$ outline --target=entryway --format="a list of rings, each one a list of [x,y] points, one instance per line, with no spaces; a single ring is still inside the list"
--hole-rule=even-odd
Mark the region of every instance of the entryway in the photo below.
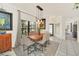
[[[65,35],[66,39],[72,40],[77,40],[77,22],[73,23],[68,24],[65,30]],[[72,38],[73,39],[71,39],[71,38]]]

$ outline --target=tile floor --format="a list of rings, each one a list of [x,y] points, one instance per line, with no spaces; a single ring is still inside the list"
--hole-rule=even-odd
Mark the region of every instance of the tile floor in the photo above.
[[[57,51],[56,56],[79,56],[79,43],[75,40],[77,39],[72,38],[69,34],[69,36],[67,36],[66,40],[63,40],[59,46],[58,50]]]
[[[59,43],[58,48],[55,48],[56,49],[56,52],[54,52],[54,54],[52,54],[51,53],[47,55],[50,55],[51,56],[51,55],[54,56],[55,55],[55,56],[79,56],[79,43],[76,41],[76,39],[75,39],[70,36],[66,38],[66,40],[61,40],[55,37],[50,37],[50,39],[51,41],[54,41],[52,42],[53,43],[53,42],[58,42]],[[7,51],[7,52],[0,54],[0,56],[16,56],[17,55],[13,49],[12,51]],[[50,47],[52,46],[52,49],[50,48],[51,50],[48,49],[47,47],[48,50],[49,50],[49,52],[52,52],[53,53],[53,47],[55,47],[56,46],[56,44],[55,45],[53,44],[53,46],[52,45]],[[42,57],[44,54],[41,54]],[[22,51],[20,51],[20,53],[22,53]],[[22,47],[19,47],[19,49]],[[19,50],[16,51],[19,52]],[[19,55],[21,55],[19,54]],[[33,56],[33,54],[32,55]],[[47,54],[47,53],[46,53]],[[38,54],[39,55],[39,54]]]
[[[36,51],[30,54],[29,56],[54,56],[58,48],[59,44],[58,42],[51,41],[49,45],[48,46],[44,48],[43,52],[41,51]],[[24,51],[23,51],[22,47],[24,46],[20,46],[14,49],[14,50],[17,56],[28,56],[27,51],[28,50]]]
[[[1,53],[0,56],[16,56],[16,55],[13,49],[11,50],[13,51],[8,51],[4,53]]]

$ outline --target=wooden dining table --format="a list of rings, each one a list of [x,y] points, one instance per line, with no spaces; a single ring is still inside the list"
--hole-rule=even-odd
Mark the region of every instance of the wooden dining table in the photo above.
[[[43,34],[41,32],[40,34],[35,32],[36,33],[29,33],[29,37],[32,41],[36,42],[42,40],[43,36]]]
[[[41,45],[37,42],[40,41],[41,41],[43,37],[43,34],[42,33],[32,32],[30,33],[29,34],[28,38],[35,43],[31,45],[28,49],[28,54],[29,54],[35,51],[40,50],[40,49],[36,47]],[[29,50],[32,46],[34,49],[33,50],[29,52]]]

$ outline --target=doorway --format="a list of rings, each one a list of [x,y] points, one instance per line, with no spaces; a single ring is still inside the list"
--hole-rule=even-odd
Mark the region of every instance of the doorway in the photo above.
[[[77,23],[70,23],[66,26],[68,27],[65,29],[65,36],[67,40],[77,40]]]
[[[49,30],[50,36],[54,36],[54,24],[49,24]]]

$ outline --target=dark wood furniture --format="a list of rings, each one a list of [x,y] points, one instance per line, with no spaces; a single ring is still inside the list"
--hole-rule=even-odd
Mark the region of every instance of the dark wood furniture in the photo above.
[[[12,43],[11,36],[13,35],[9,34],[0,34],[0,53],[7,51],[12,49]]]

